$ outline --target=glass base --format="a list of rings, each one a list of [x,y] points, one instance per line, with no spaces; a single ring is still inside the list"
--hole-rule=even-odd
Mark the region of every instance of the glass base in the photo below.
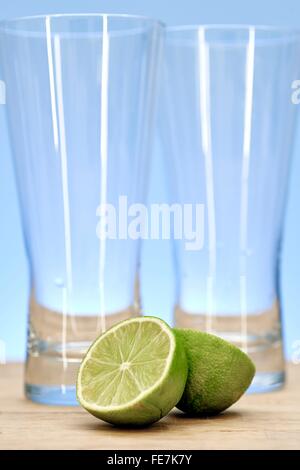
[[[274,391],[280,389],[284,384],[285,379],[284,368],[284,362],[281,333],[279,303],[275,301],[272,307],[266,311],[249,314],[244,319],[239,315],[214,315],[210,316],[203,314],[193,314],[185,311],[178,306],[175,311],[175,323],[177,327],[196,329],[214,334],[234,344],[248,354],[256,365],[256,374],[247,393],[261,393]]]
[[[34,402],[46,405],[63,406],[77,406],[78,404],[76,397],[76,386],[60,386],[54,387],[41,386],[26,384],[25,387],[25,394],[27,398]]]
[[[247,393],[251,394],[260,393],[266,393],[275,391],[279,390],[284,386],[285,382],[285,372],[276,372],[274,373],[256,373],[251,385],[247,391]]]
[[[76,386],[67,386],[51,387],[26,384],[25,387],[25,394],[27,398],[34,402],[45,405],[62,406],[79,406],[76,397]],[[284,372],[279,373],[260,373],[256,374],[252,383],[247,392],[248,394],[262,393],[266,393],[278,390],[284,386],[285,376]]]
[[[25,391],[26,397],[35,402],[52,405],[63,405],[72,406],[77,405],[76,396],[76,382],[78,371],[81,361],[90,345],[102,331],[101,319],[97,316],[63,314],[59,312],[49,310],[37,303],[32,296],[30,308],[30,317],[27,348],[27,355],[25,375]],[[139,311],[137,306],[133,305],[126,309],[105,316],[105,325],[106,329],[119,322],[131,317],[137,316]]]

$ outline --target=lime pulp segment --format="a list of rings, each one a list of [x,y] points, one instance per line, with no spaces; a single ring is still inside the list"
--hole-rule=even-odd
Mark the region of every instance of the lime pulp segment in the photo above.
[[[91,347],[80,369],[78,381],[78,397],[84,406],[94,410],[108,408],[128,406],[150,391],[156,384],[162,380],[172,359],[175,346],[173,335],[169,333],[169,328],[163,322],[152,317],[140,317],[120,323],[103,334]]]

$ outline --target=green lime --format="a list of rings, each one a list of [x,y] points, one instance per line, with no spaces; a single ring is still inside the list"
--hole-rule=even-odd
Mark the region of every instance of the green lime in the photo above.
[[[181,399],[177,406],[181,410],[191,414],[202,415],[211,415],[219,413],[229,407],[238,400],[250,385],[255,373],[255,366],[249,357],[238,348],[226,341],[216,336],[195,330],[183,329],[174,329],[176,337],[182,340],[185,347],[189,370],[185,390]]]
[[[153,423],[163,417],[177,404],[181,397],[185,386],[187,375],[187,363],[184,348],[181,341],[164,321],[154,317],[137,317],[118,323],[101,335],[90,347],[80,367],[77,383],[77,398],[81,405],[89,412],[99,418],[116,425],[145,425]]]

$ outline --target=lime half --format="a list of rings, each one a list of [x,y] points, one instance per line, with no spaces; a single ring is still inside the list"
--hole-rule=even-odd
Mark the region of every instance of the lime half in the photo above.
[[[167,414],[179,401],[183,393],[187,376],[187,363],[184,348],[180,338],[176,337],[171,328],[163,321],[154,317],[139,317],[127,320],[117,324],[103,334],[92,344],[80,366],[77,383],[77,398],[81,405],[89,412],[95,416],[108,422],[118,425],[145,425],[155,422]]]
[[[185,390],[181,399],[177,406],[180,410],[196,415],[213,415],[223,411],[237,401],[247,389],[251,383],[255,373],[255,366],[249,357],[237,347],[221,338],[214,335],[199,331],[187,329],[174,329],[175,333],[182,341],[185,347],[189,370]]]

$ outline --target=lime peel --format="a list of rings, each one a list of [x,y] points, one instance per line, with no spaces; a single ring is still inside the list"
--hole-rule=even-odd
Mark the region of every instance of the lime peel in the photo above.
[[[238,400],[249,387],[255,374],[255,367],[249,356],[237,347],[221,338],[211,334],[195,330],[175,328],[174,331],[176,336],[181,339],[185,347],[189,370],[185,390],[180,401],[177,405],[177,408],[190,414],[207,416],[217,414],[225,410]]]

